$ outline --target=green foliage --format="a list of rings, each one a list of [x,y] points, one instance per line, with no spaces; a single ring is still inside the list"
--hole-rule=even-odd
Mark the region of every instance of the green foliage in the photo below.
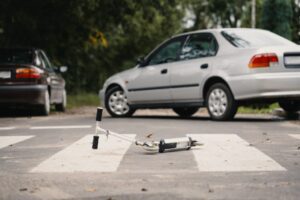
[[[300,44],[300,33],[299,35],[300,29],[300,1],[298,0],[291,0],[292,10],[293,10],[292,27],[291,25],[292,31],[292,40],[297,43]]]
[[[0,47],[23,46],[30,46],[42,48],[46,51],[55,65],[69,65],[69,71],[65,75],[68,91],[74,93],[84,90],[92,92],[98,91],[108,76],[120,71],[134,66],[137,58],[145,55],[159,43],[170,36],[183,31],[220,27],[249,27],[251,10],[250,1],[236,0],[143,0],[136,1],[130,0],[0,0]],[[260,26],[259,22],[257,27],[263,27],[299,42],[300,19],[299,0],[257,0],[257,19],[262,18]],[[183,19],[186,13],[192,13],[194,24],[191,28],[183,30]]]
[[[278,34],[288,39],[291,39],[292,35],[291,36],[292,30],[291,31],[292,12],[291,1],[289,0],[265,0],[263,4],[261,22],[262,28],[269,30]]]
[[[32,46],[45,49],[52,59],[55,65],[65,65],[69,66],[69,72],[65,75],[68,90],[74,92],[83,90],[92,91],[96,91],[100,88],[107,77],[112,74],[135,65],[136,58],[147,53],[151,49],[161,41],[177,32],[181,32],[181,21],[183,14],[179,0],[157,0],[149,1],[143,0],[139,1],[127,0],[74,0],[70,1],[54,0],[29,0],[25,1],[21,0],[2,0],[0,3],[0,25],[3,30],[0,40],[0,45],[8,47],[13,46]]]
[[[194,22],[195,20],[194,26],[187,30],[193,30],[210,28],[225,27],[239,27],[243,13],[247,5],[247,1],[239,0],[226,0],[228,1],[222,0],[189,0],[189,6],[187,6],[187,9],[194,13],[195,17]]]
[[[100,104],[99,97],[94,93],[80,92],[80,94],[72,94],[68,95],[67,100],[68,101],[67,108],[69,109],[76,108],[84,106],[99,106]]]
[[[251,28],[251,13],[252,9],[251,4],[253,2],[247,0],[244,12],[242,16],[241,23],[241,27],[250,28]],[[256,28],[260,28],[262,27],[260,22],[261,22],[262,7],[264,0],[256,0]]]
[[[239,107],[238,112],[238,113],[253,114],[268,114],[272,113],[272,111],[279,107],[278,103],[274,103],[270,105],[266,105],[262,107],[260,106],[254,107],[256,106],[243,106]]]

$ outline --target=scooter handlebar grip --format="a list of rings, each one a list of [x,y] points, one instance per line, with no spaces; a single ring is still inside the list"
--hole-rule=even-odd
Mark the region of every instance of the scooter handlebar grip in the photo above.
[[[102,116],[103,108],[99,107],[97,109],[96,117],[96,121],[101,121],[102,120]]]

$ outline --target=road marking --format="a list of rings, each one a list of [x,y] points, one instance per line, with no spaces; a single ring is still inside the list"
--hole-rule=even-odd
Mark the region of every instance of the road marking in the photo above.
[[[112,172],[117,171],[119,165],[123,158],[123,157],[131,145],[131,143],[114,137],[106,138],[106,136],[101,134],[99,138],[99,145],[97,150],[92,150],[92,145],[93,135],[88,135],[84,137],[51,157],[43,162],[39,165],[31,170],[31,172],[92,172]],[[131,134],[124,134],[124,136],[135,138],[135,135]]]
[[[289,136],[294,137],[292,138],[300,139],[300,134],[289,134]]]
[[[0,127],[0,130],[12,130],[16,129],[16,127]]]
[[[252,171],[285,171],[287,170],[271,158],[248,143],[244,140],[238,136],[234,134],[189,134],[189,136],[205,145],[197,149],[192,150],[193,153],[198,166],[199,171],[204,172],[229,172]]]
[[[23,141],[31,138],[35,136],[0,136],[0,149]]]
[[[30,127],[31,130],[38,130],[53,129],[79,129],[92,128],[92,125],[75,125],[73,126],[40,126]]]

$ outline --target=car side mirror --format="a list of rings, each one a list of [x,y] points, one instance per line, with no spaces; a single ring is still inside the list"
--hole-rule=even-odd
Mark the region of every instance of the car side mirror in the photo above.
[[[145,65],[145,58],[143,57],[139,57],[137,60],[137,64],[142,67],[143,66]]]
[[[61,66],[60,68],[59,66],[59,71],[60,73],[64,73],[67,72],[68,68],[67,66]]]

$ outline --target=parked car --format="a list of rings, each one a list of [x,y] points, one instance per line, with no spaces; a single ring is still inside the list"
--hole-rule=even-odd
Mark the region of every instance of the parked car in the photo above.
[[[40,49],[30,48],[2,48],[0,51],[0,105],[24,105],[37,107],[42,115],[48,115],[50,111],[50,105],[54,104],[57,111],[65,111],[66,107],[66,98],[65,81],[59,73],[67,71],[67,67],[63,66],[58,68],[57,67],[53,67],[44,51]]]
[[[292,42],[266,30],[237,28],[233,29],[219,29],[203,30],[181,34],[173,37],[162,43],[143,59],[139,59],[138,65],[133,68],[117,74],[111,77],[105,82],[100,94],[107,110],[113,117],[131,116],[137,108],[171,108],[179,115],[183,117],[191,116],[201,107],[206,106],[210,115],[213,120],[227,120],[234,117],[239,105],[258,103],[270,103],[277,102],[286,112],[295,112],[300,110],[300,47]]]

